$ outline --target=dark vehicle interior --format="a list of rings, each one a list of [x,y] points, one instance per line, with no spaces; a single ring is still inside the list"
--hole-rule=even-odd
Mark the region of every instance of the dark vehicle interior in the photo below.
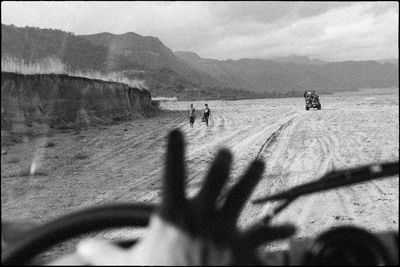
[[[260,261],[266,265],[354,265],[398,265],[398,232],[384,232],[376,233],[351,225],[333,227],[313,239],[299,241],[291,240],[288,250],[259,255]],[[40,226],[25,234],[25,238],[7,250],[2,252],[2,264],[9,265],[29,264],[37,255],[49,248],[61,242],[83,234],[105,229],[130,226],[141,227],[147,227],[150,216],[156,207],[152,205],[137,203],[120,203],[85,209],[69,214]],[[373,164],[345,170],[333,171],[314,181],[294,187],[289,190],[253,200],[253,205],[258,205],[273,201],[283,202],[261,221],[267,225],[274,216],[281,212],[296,199],[311,194],[324,192],[333,189],[350,186],[359,183],[363,183],[399,174],[399,161],[379,164]],[[133,246],[138,240],[130,240],[116,243],[121,247],[125,248]]]

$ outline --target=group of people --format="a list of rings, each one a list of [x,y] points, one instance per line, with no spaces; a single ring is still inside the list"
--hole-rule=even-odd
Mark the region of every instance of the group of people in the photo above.
[[[307,101],[311,101],[311,103],[314,99],[318,99],[319,97],[315,92],[315,90],[311,90],[313,91],[305,91],[304,93],[304,97],[306,100]]]
[[[203,111],[202,122],[205,122],[207,127],[209,125],[209,121],[211,114],[211,112],[209,108],[208,109],[208,104],[205,104],[205,107]],[[192,128],[195,120],[195,109],[193,106],[193,104],[191,104],[189,109],[188,112],[188,116],[190,125]]]

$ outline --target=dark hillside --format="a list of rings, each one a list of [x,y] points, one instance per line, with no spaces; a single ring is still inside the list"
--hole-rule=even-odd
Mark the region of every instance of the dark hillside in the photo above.
[[[142,36],[132,32],[123,34],[118,35],[107,33],[103,33],[91,35],[79,35],[83,38],[98,46],[106,47],[108,51],[108,58],[121,57],[121,56],[130,61],[155,70],[168,68],[187,80],[199,85],[210,86],[221,86],[221,84],[213,77],[191,67],[179,58],[156,37],[146,36]]]
[[[133,63],[122,57],[116,56],[110,61],[108,57],[108,48],[92,44],[86,39],[75,36],[74,34],[52,29],[41,29],[34,27],[19,28],[14,26],[2,25],[2,56],[8,55],[22,59],[26,61],[37,61],[44,58],[51,57],[56,57],[61,59],[63,63],[73,70],[86,70],[107,71],[118,70],[124,68],[134,68],[140,66],[136,63]]]

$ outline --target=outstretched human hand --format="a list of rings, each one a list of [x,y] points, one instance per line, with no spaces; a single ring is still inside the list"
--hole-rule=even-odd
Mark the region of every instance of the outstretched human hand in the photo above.
[[[161,204],[151,219],[150,224],[143,238],[133,247],[129,249],[122,249],[109,242],[93,239],[83,240],[78,244],[77,253],[81,259],[92,265],[217,265],[258,264],[254,249],[266,242],[287,237],[293,234],[295,228],[290,225],[275,226],[275,227],[256,224],[243,232],[237,228],[237,220],[244,205],[260,178],[264,168],[263,162],[256,160],[252,162],[244,174],[228,193],[225,200],[221,200],[220,194],[223,187],[228,178],[232,157],[231,153],[225,149],[219,151],[208,172],[203,186],[197,195],[191,199],[186,198],[184,189],[186,176],[184,158],[184,140],[180,130],[174,130],[169,134],[164,177],[163,199]]]

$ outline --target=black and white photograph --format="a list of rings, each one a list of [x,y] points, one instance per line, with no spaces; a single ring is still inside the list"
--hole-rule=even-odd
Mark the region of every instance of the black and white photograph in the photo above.
[[[124,265],[129,266],[214,265],[399,265],[399,1],[1,1],[1,231],[2,265]]]

